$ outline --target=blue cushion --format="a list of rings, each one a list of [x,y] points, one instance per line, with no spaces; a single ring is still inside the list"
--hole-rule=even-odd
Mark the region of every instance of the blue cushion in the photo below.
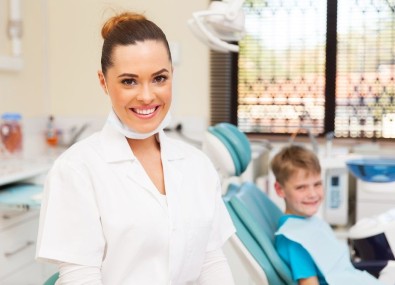
[[[237,194],[238,199],[242,201],[245,205],[249,205],[250,211],[257,211],[252,213],[259,224],[265,224],[266,226],[264,227],[268,235],[274,240],[274,233],[277,229],[279,220],[283,213],[272,201],[268,196],[264,193],[254,184],[249,182],[246,182],[241,185],[240,190]]]
[[[209,126],[208,131],[219,139],[223,143],[230,154],[234,163],[236,171],[235,175],[238,176],[244,172],[248,166],[251,160],[251,150],[250,143],[246,135],[242,132],[235,126],[231,124],[227,123],[220,123],[210,127]]]
[[[251,150],[250,143],[246,135],[242,132],[235,126],[231,124],[227,123],[220,123],[215,126],[216,130],[226,137],[226,138],[235,150],[241,165],[242,173],[247,168],[251,160]]]
[[[274,246],[274,233],[276,229],[278,218],[283,214],[278,208],[261,190],[251,183],[246,183],[241,186],[239,191],[231,198],[229,202],[232,208],[250,234],[259,245],[267,257],[275,271],[277,277],[281,279],[281,283],[270,280],[268,275],[269,283],[272,284],[296,284],[292,279],[291,271],[279,256]]]
[[[208,131],[216,137],[223,143],[225,147],[228,151],[231,157],[235,167],[235,175],[237,176],[241,174],[242,173],[242,169],[240,161],[236,152],[231,144],[226,138],[226,137],[219,132],[215,127],[210,127],[209,126]]]
[[[268,280],[270,284],[283,285],[288,285],[281,280],[278,275],[272,264],[265,253],[257,242],[252,236],[248,230],[235,212],[229,201],[234,196],[235,192],[231,191],[231,192],[228,191],[227,195],[224,196],[225,205],[230,215],[234,225],[236,229],[236,234],[246,248],[254,258],[261,267],[265,273]]]

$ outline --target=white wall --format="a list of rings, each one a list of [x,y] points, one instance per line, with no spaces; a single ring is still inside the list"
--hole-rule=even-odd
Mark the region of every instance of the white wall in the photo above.
[[[206,9],[208,0],[196,0],[192,1],[174,0],[161,1],[157,0],[116,0],[110,1],[82,0],[21,0],[23,19],[23,55],[25,66],[20,72],[0,71],[0,113],[8,111],[19,111],[26,117],[32,117],[53,114],[57,116],[105,116],[110,108],[109,101],[100,88],[97,79],[97,71],[100,67],[100,58],[102,42],[99,32],[104,21],[116,11],[128,9],[138,12],[145,12],[146,16],[158,24],[165,32],[170,42],[178,43],[181,51],[180,63],[175,68],[173,115],[177,117],[190,116],[208,119],[209,99],[208,48],[195,39],[189,30],[186,23],[193,11]],[[6,46],[0,44],[0,53],[7,53]],[[4,35],[0,35],[0,40],[4,41]],[[2,19],[0,26],[5,25]],[[3,4],[7,0],[0,0]]]
[[[44,112],[43,99],[45,87],[44,86],[44,76],[43,71],[45,59],[44,60],[43,45],[44,32],[43,29],[45,16],[42,9],[40,1],[25,1],[22,2],[24,6],[22,13],[24,17],[23,30],[23,45],[25,57],[25,68],[19,72],[10,72],[0,71],[0,113],[7,111],[18,111],[23,114],[32,115],[42,114]],[[1,55],[10,55],[10,45],[6,43],[6,23],[8,2],[5,0],[0,0],[1,4],[0,41],[2,42],[0,52]]]

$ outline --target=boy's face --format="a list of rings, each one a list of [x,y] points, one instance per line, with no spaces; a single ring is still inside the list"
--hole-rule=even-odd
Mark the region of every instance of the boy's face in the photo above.
[[[276,193],[285,200],[286,208],[285,212],[288,214],[292,214],[302,216],[309,217],[315,214],[318,210],[324,196],[322,180],[320,173],[310,173],[303,169],[299,169],[281,186],[277,181],[275,184]]]

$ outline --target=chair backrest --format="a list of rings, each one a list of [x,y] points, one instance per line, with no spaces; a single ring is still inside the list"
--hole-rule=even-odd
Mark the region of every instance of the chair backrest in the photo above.
[[[236,236],[231,237],[230,243],[240,259],[245,265],[245,267],[255,284],[263,285],[274,284],[282,285],[281,279],[271,278],[278,282],[269,283],[267,276],[274,271],[269,260],[257,242],[252,236],[238,216],[229,202],[239,190],[239,185],[233,184],[228,185],[228,192],[222,197],[236,229]]]
[[[202,147],[204,152],[208,155],[221,174],[228,176],[239,176],[245,171],[251,160],[251,147],[247,136],[234,125],[227,123],[220,123],[213,126],[210,126],[205,134],[205,136]]]
[[[253,183],[245,183],[241,185],[229,184],[227,192],[223,198],[237,231],[236,234],[241,243],[234,243],[234,245],[239,247],[243,260],[249,262],[247,269],[256,274],[257,278],[261,278],[261,272],[255,267],[257,262],[266,276],[265,280],[270,284],[283,285],[297,284],[292,279],[290,270],[280,258],[274,246],[274,234],[277,228],[277,223],[282,213],[280,209]],[[208,155],[220,173],[226,176],[240,176],[246,169],[251,160],[251,149],[249,141],[245,134],[239,130],[236,126],[226,123],[221,123],[208,128],[203,145],[203,149]],[[267,284],[262,281],[256,280],[257,284]],[[243,251],[244,247],[249,251],[250,255]],[[251,261],[251,255],[255,260]]]
[[[276,230],[278,218],[283,214],[278,207],[253,183],[244,183],[240,186],[238,191],[232,190],[233,194],[225,199],[229,211],[237,229],[237,234],[241,241],[256,259],[256,251],[260,252],[258,257],[266,262],[258,262],[266,274],[269,284],[281,284],[285,285],[296,284],[292,279],[291,271],[279,256],[274,246],[274,233]]]

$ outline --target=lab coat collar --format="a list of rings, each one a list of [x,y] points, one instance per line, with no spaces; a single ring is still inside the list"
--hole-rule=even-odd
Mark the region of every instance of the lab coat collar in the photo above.
[[[124,135],[119,132],[113,127],[106,122],[100,134],[100,140],[101,148],[103,152],[102,154],[106,162],[118,162],[131,160],[135,160],[136,158],[133,153]]]
[[[175,160],[182,159],[186,156],[185,155],[184,151],[178,147],[178,143],[177,143],[167,136],[163,130],[158,133],[159,137],[158,138],[161,145],[161,147],[162,157],[170,161]]]
[[[124,135],[119,132],[113,127],[109,124],[106,123],[103,128],[100,134],[100,138],[101,148],[103,151],[103,155],[106,162],[118,162],[132,160],[136,159]],[[181,159],[185,157],[185,154],[182,149],[179,149],[175,143],[169,138],[167,136],[163,130],[158,133],[158,139],[161,145],[162,158],[169,160],[169,161]]]

